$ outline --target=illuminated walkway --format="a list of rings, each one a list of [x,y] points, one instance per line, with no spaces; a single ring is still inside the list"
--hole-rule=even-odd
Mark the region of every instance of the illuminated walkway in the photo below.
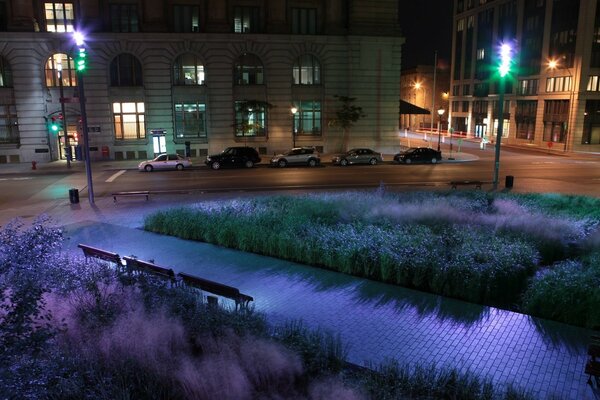
[[[48,211],[58,220],[68,225],[69,249],[75,251],[77,243],[86,243],[125,255],[133,255],[146,260],[152,259],[158,264],[235,286],[255,298],[254,306],[266,315],[270,321],[278,323],[291,319],[301,319],[310,327],[319,327],[341,335],[342,341],[349,346],[349,361],[360,364],[369,361],[375,363],[391,358],[407,363],[446,365],[472,370],[481,376],[489,376],[497,383],[511,382],[534,393],[540,399],[556,393],[563,398],[582,400],[594,398],[583,374],[589,331],[556,323],[534,319],[524,315],[457,301],[265,257],[148,233],[139,229],[143,216],[159,203],[135,201],[112,204],[112,199],[101,199],[94,211],[85,203],[71,207],[60,203]]]

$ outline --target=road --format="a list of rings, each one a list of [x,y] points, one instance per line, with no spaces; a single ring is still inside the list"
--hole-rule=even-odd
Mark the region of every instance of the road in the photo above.
[[[399,165],[388,162],[374,166],[354,166],[342,167],[330,165],[327,158],[323,159],[323,166],[312,168],[304,167],[276,168],[260,165],[252,169],[236,169],[213,171],[197,162],[194,168],[182,171],[157,171],[150,173],[138,172],[132,163],[97,163],[93,164],[94,190],[96,197],[109,196],[112,192],[147,190],[154,192],[177,192],[304,190],[377,187],[381,182],[390,188],[402,190],[435,189],[446,189],[451,180],[479,180],[492,181],[494,154],[489,148],[486,152],[475,148],[467,150],[480,158],[476,161],[456,163],[447,162],[436,165]],[[503,150],[500,171],[500,190],[504,185],[504,176],[511,175],[515,177],[514,192],[553,192],[569,194],[582,194],[600,197],[600,157],[589,155],[551,155],[520,150]],[[85,197],[85,174],[82,168],[75,168],[71,171],[61,168],[45,171],[23,171],[16,173],[4,173],[0,167],[0,203],[5,207],[28,203],[68,198],[68,191],[72,186],[81,189],[81,196]],[[491,185],[485,185],[484,190],[491,189]]]

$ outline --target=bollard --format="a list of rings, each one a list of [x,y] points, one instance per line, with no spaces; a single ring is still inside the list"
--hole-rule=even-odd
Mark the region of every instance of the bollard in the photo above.
[[[73,188],[69,190],[69,196],[70,202],[71,204],[75,204],[79,203],[79,194],[78,189],[74,188]]]
[[[31,168],[32,170],[36,170],[37,168],[36,166],[37,162],[35,161],[31,161]]]
[[[505,188],[509,188],[509,189],[513,187],[514,181],[514,176],[511,176],[509,175],[505,177]]]

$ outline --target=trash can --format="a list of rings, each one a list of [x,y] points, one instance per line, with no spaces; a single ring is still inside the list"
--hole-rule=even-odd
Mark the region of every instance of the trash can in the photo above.
[[[514,176],[511,176],[509,175],[505,177],[505,188],[512,188],[514,183]]]
[[[79,203],[79,194],[78,189],[74,188],[73,188],[69,190],[69,196],[70,202],[71,204],[75,204]]]
[[[75,148],[75,159],[78,161],[82,161],[83,159],[83,150],[81,145],[76,145]]]

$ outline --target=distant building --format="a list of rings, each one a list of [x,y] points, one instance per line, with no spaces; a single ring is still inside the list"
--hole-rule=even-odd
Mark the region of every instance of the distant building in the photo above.
[[[600,0],[454,0],[454,17],[450,123],[455,130],[479,137],[495,137],[498,124],[498,81],[494,74],[498,63],[497,53],[500,43],[505,42],[514,46],[516,54],[515,72],[506,84],[504,111],[503,142],[521,146],[547,148],[562,151],[600,151]]]
[[[73,63],[74,48],[70,33],[75,30],[86,32],[89,64],[84,76],[91,159],[144,159],[160,152],[185,152],[187,148],[192,156],[202,156],[239,143],[255,147],[262,153],[270,153],[290,148],[295,134],[297,145],[315,146],[322,151],[337,151],[344,145],[341,128],[330,125],[340,104],[335,95],[354,97],[367,116],[352,128],[348,145],[381,148],[397,142],[402,39],[398,23],[398,0],[199,0],[182,2],[154,0],[117,1],[81,0],[52,2],[11,0],[0,0],[0,163],[12,162],[45,161],[65,157],[63,129],[57,133],[48,129],[49,124],[66,122],[70,145],[81,144],[81,114],[77,97],[78,82]],[[60,91],[62,81],[65,115],[61,112]],[[58,76],[59,65],[63,72],[61,80]]]
[[[400,82],[400,98],[406,102],[431,112],[427,115],[421,114],[406,114],[401,110],[400,128],[409,127],[412,129],[430,129],[433,115],[433,126],[436,130],[439,118],[437,110],[441,108],[445,110],[443,117],[443,121],[447,121],[448,111],[450,77],[448,68],[437,68],[435,80],[435,96],[433,94],[434,69],[432,65],[419,65],[415,68],[408,69],[402,71]],[[447,125],[443,123],[444,128]]]

